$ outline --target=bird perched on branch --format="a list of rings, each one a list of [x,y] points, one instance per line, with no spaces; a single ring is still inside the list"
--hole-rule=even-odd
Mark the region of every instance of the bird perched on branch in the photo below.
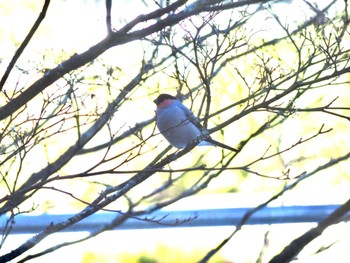
[[[168,94],[161,94],[153,101],[157,105],[156,118],[157,126],[160,132],[168,141],[171,145],[177,148],[184,148],[192,143],[196,140],[203,138],[199,145],[209,145],[218,146],[228,150],[237,152],[237,150],[231,147],[212,139],[205,128],[201,125],[190,109],[185,106],[176,98]]]

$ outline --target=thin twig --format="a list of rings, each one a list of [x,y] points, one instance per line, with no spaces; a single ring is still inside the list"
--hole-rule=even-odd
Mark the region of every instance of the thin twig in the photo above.
[[[38,17],[33,26],[24,40],[20,46],[15,53],[6,70],[0,82],[0,91],[2,91],[3,87],[13,68],[19,58],[30,41],[36,31],[45,17],[50,3],[50,0],[45,0],[42,10]]]

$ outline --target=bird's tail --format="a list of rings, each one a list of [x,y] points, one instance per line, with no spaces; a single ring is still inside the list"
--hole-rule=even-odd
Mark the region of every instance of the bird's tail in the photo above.
[[[222,143],[215,140],[210,137],[208,138],[207,139],[206,137],[205,142],[207,142],[214,145],[214,146],[218,146],[225,149],[236,152],[238,152],[238,150],[234,148]]]

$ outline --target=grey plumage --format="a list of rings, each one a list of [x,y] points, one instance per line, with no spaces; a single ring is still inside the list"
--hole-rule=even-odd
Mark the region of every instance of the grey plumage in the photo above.
[[[238,151],[231,147],[219,142],[212,139],[209,135],[206,138],[207,131],[200,123],[191,111],[178,100],[174,97],[168,94],[160,94],[157,99],[154,100],[157,106],[156,117],[157,117],[157,126],[162,135],[166,138],[171,145],[177,148],[184,148],[195,140],[202,135],[205,139],[199,144],[206,145],[212,145],[221,147],[227,149],[231,151]]]

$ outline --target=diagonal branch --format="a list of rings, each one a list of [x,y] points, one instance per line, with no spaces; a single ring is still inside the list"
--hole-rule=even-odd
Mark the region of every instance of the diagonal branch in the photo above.
[[[124,98],[125,94],[128,94],[142,79],[144,75],[149,69],[147,68],[142,68],[137,76],[127,85],[116,99],[110,103],[104,113],[99,118],[86,132],[81,135],[80,139],[55,161],[47,166],[39,172],[33,173],[21,187],[20,189],[13,193],[10,197],[8,201],[4,206],[0,208],[0,215],[12,209],[31,196],[34,193],[28,194],[32,186],[41,181],[45,181],[50,175],[56,172],[60,169],[72,159],[84,146],[88,142],[94,137],[97,132],[101,130],[108,121],[120,104]]]
[[[22,244],[22,245],[8,253],[0,257],[0,262],[7,262],[21,255],[36,245],[49,235],[64,229],[74,224],[95,213],[101,209],[124,195],[129,191],[147,179],[155,173],[155,169],[159,169],[164,166],[183,156],[193,149],[199,142],[195,142],[179,152],[176,152],[169,155],[157,162],[153,161],[141,172],[136,174],[129,180],[117,186],[108,188],[105,192],[101,193],[92,203],[77,214],[63,222],[50,224],[46,229],[34,236]],[[162,153],[159,158],[164,155]]]
[[[33,26],[24,40],[20,46],[15,53],[15,54],[9,64],[0,82],[0,91],[1,91],[9,75],[17,61],[30,41],[36,31],[45,17],[50,3],[50,0],[45,0],[42,10]]]
[[[319,166],[313,170],[307,173],[303,173],[299,176],[297,180],[285,187],[280,191],[269,199],[246,213],[242,219],[238,227],[225,239],[216,247],[211,250],[200,260],[197,262],[205,263],[210,259],[228,243],[242,227],[251,217],[255,213],[269,204],[276,199],[281,196],[286,192],[293,189],[300,183],[306,179],[314,175],[320,171],[324,170],[350,158],[350,151],[348,153],[336,159],[332,159],[326,163]],[[318,227],[309,231],[300,238],[304,242],[308,241],[304,246],[315,238],[322,233],[322,231],[330,225],[336,223],[344,214],[350,210],[350,200],[336,210],[329,216],[321,222],[320,222]],[[297,243],[302,244],[300,240],[291,243],[281,254],[276,256],[270,263],[288,262],[296,255],[301,251],[295,252],[296,254],[291,255],[295,249],[294,245],[292,246],[293,243]],[[286,254],[280,257],[279,257],[282,253]],[[301,238],[305,235],[305,238]]]
[[[94,60],[106,51],[112,47],[125,44],[133,41],[142,39],[147,36],[160,31],[167,27],[175,25],[185,19],[203,12],[208,11],[213,7],[213,3],[204,2],[204,4],[198,4],[199,1],[192,5],[188,6],[178,13],[169,15],[163,19],[159,19],[156,23],[144,28],[130,32],[129,31],[137,25],[155,18],[156,17],[160,18],[164,14],[164,10],[161,8],[159,12],[155,11],[147,15],[141,15],[126,25],[120,30],[110,34],[104,39],[81,54],[75,54],[55,68],[47,71],[42,78],[38,80],[16,97],[0,108],[0,121],[6,118],[22,107],[37,95],[66,74]],[[222,10],[238,8],[246,5],[272,1],[273,0],[249,0],[237,2],[231,5],[220,5],[221,0],[213,2],[223,9]],[[182,5],[186,4],[186,1],[180,0],[164,9],[169,13],[176,10]],[[173,7],[173,11],[169,9]]]
[[[326,218],[320,222],[317,227],[313,228],[301,236],[294,240],[286,247],[285,247],[283,251],[270,260],[270,263],[286,262],[290,262],[293,258],[297,256],[302,249],[313,240],[322,234],[325,229],[331,225],[338,223],[341,219],[350,209],[350,199],[342,205],[332,213]]]

